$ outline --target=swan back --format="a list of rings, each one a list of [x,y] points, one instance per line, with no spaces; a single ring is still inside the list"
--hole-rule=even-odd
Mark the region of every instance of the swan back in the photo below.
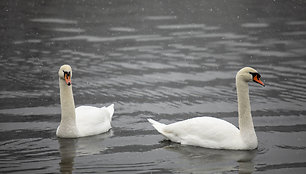
[[[81,106],[76,108],[76,125],[79,132],[79,136],[81,137],[85,136],[96,135],[101,133],[106,132],[110,129],[111,129],[111,121],[114,111],[114,106],[113,104],[107,107],[104,107],[100,108],[89,106]]]
[[[195,117],[197,118],[186,119],[188,120],[181,121],[167,125],[160,123],[151,119],[147,119],[153,126],[156,130],[168,139],[175,142],[187,145],[199,146],[208,148],[221,149],[231,149],[235,150],[248,148],[241,138],[239,129],[230,123],[226,121],[217,118],[209,117]]]

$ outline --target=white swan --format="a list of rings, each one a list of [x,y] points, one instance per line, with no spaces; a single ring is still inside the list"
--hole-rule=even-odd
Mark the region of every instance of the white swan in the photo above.
[[[90,106],[82,106],[75,108],[74,100],[73,96],[71,80],[72,74],[72,68],[68,65],[64,65],[60,67],[58,74],[59,76],[60,97],[61,107],[61,120],[60,124],[57,129],[56,134],[58,137],[65,138],[74,138],[95,135],[103,133],[109,131],[111,128],[111,122],[112,116],[114,112],[114,104],[110,105],[111,106],[99,108]]]
[[[171,141],[187,145],[201,146],[201,147],[217,149],[246,150],[251,150],[257,148],[258,144],[257,137],[254,128],[251,114],[251,110],[249,96],[248,82],[253,81],[260,84],[264,87],[264,83],[260,80],[260,76],[261,77],[255,69],[249,67],[245,67],[238,72],[236,76],[236,84],[238,99],[239,130],[236,126],[228,122],[217,118],[209,117],[199,117],[177,122],[167,125],[158,122],[148,118],[148,120],[158,132],[165,136],[166,138],[171,140]]]

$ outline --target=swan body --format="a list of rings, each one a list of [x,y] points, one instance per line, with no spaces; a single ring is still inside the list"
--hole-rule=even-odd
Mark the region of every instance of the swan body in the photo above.
[[[109,106],[100,108],[91,106],[80,106],[76,108],[75,107],[71,83],[72,71],[71,67],[68,65],[63,65],[58,72],[59,76],[60,95],[61,107],[61,120],[60,124],[57,129],[56,134],[58,137],[65,138],[75,138],[95,135],[103,133],[109,131],[111,128],[111,121],[114,111],[114,103]]]
[[[254,68],[246,67],[237,72],[236,79],[236,84],[238,100],[238,107],[239,129],[232,124],[224,120],[212,117],[198,117],[185,120],[170,124],[169,125],[163,124],[151,119],[147,119],[157,131],[163,135],[168,139],[174,142],[180,143],[186,145],[190,145],[216,149],[246,150],[251,150],[257,148],[258,144],[257,137],[254,128],[251,112],[249,97],[248,82],[253,81],[260,84],[264,87],[264,83],[260,80],[260,76]]]

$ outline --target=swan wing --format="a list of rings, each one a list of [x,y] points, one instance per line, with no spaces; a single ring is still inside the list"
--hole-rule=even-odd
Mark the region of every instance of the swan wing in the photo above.
[[[237,149],[241,148],[242,144],[240,133],[239,129],[232,124],[226,121],[217,118],[209,117],[199,117],[190,119],[181,121],[167,125],[157,122],[153,120],[149,120],[154,127],[159,132],[167,138],[174,142],[181,143],[181,144],[198,146],[210,148],[223,149]]]

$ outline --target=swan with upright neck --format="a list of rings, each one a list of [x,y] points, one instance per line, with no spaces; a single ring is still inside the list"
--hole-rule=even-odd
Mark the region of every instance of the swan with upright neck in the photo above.
[[[148,120],[158,132],[165,136],[168,140],[186,145],[190,145],[216,149],[245,150],[251,150],[257,148],[258,142],[254,127],[252,118],[251,113],[251,109],[249,97],[249,91],[248,82],[254,82],[264,86],[264,83],[260,79],[260,74],[254,69],[249,67],[245,67],[240,70],[236,75],[236,85],[238,100],[238,107],[239,129],[232,124],[224,120],[212,117],[198,117],[185,120],[174,123],[167,125],[160,123],[151,119]]]
[[[64,65],[60,67],[58,72],[59,78],[60,96],[61,108],[61,120],[60,124],[57,129],[56,135],[61,138],[75,138],[95,135],[103,133],[109,131],[111,128],[111,121],[114,111],[114,104],[107,107],[97,108],[99,107],[85,106],[80,106],[75,109],[74,99],[72,89],[71,76],[72,78],[72,68],[68,65]]]

